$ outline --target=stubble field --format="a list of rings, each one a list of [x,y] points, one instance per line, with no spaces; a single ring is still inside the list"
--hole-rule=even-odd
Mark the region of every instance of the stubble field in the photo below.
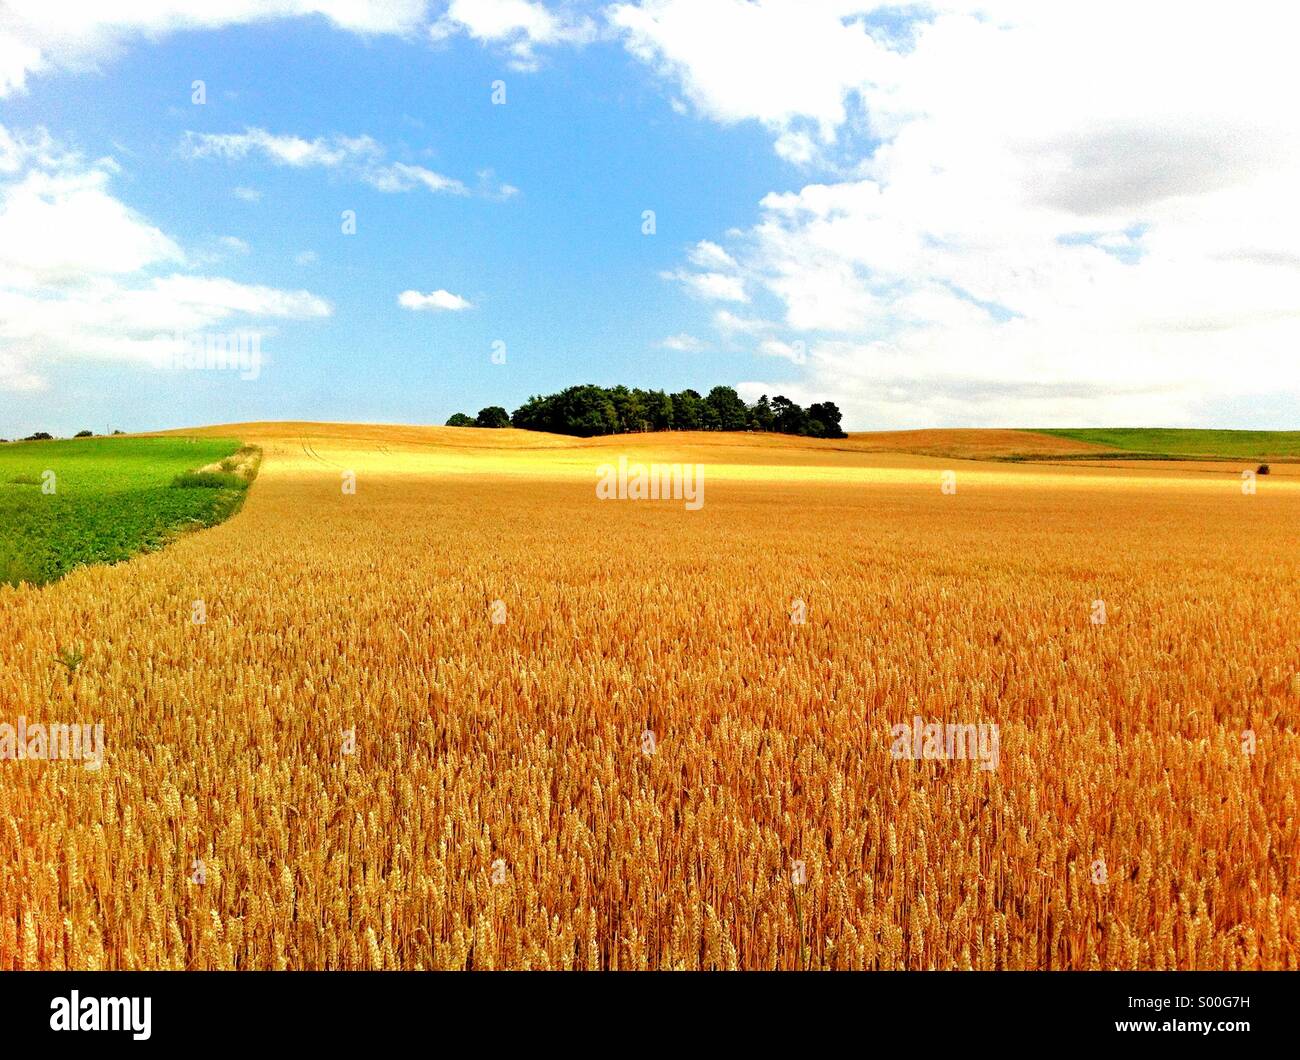
[[[69,762],[0,762],[0,968],[1298,968],[1300,844],[1300,479],[1280,467],[1245,495],[1236,468],[1039,466],[909,455],[862,444],[667,435],[582,442],[512,432],[278,424],[213,428],[264,450],[261,474],[231,521],[119,566],[83,569],[44,589],[0,587],[0,695],[7,716],[105,724],[104,768]],[[618,459],[705,464],[705,502],[596,500],[596,467]],[[896,759],[891,726],[923,722],[998,725],[998,762]],[[53,662],[56,643],[85,651],[74,675]],[[940,491],[943,471],[956,471],[956,493]]]

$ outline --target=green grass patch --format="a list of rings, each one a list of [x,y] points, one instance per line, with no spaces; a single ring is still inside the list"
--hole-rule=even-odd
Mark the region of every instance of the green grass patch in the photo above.
[[[1266,431],[1153,428],[1097,428],[1093,429],[1044,429],[1037,432],[1111,447],[1129,455],[1129,459],[1152,458],[1270,460],[1300,459],[1300,431]]]
[[[117,562],[163,545],[184,529],[215,525],[237,511],[248,485],[243,477],[227,472],[185,473],[232,457],[241,446],[233,439],[167,437],[161,438],[103,438],[0,444],[0,582],[45,584],[84,564]]]

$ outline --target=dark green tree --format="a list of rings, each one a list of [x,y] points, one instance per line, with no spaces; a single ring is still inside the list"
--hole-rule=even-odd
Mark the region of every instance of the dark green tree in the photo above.
[[[772,409],[775,420],[775,429],[782,433],[803,435],[808,434],[807,415],[801,406],[791,401],[782,395],[776,395],[772,400]]]
[[[475,421],[467,415],[462,413],[455,413],[447,420],[445,425],[451,427],[471,427],[475,426]]]
[[[480,410],[474,423],[475,427],[496,429],[509,427],[511,423],[510,416],[502,406],[489,406]]]
[[[669,430],[673,428],[674,424],[672,399],[664,391],[651,391],[648,398],[647,405],[648,414],[652,430],[658,431]]]
[[[818,425],[819,430],[815,431],[810,430],[815,436],[835,439],[847,437],[841,426],[842,414],[835,403],[830,401],[810,405],[808,412],[810,419]]]
[[[511,419],[512,425],[517,428],[538,431],[551,431],[555,412],[556,396],[535,396],[529,398],[527,402],[513,413]]]
[[[690,388],[671,395],[674,429],[688,431],[701,429],[701,414],[702,400],[699,394]]]
[[[613,388],[608,391],[619,425],[617,429],[622,432],[640,432],[647,428],[647,415],[643,396],[644,392],[632,390],[620,385]]]
[[[724,386],[714,386],[705,401],[717,418],[717,429],[725,431],[744,431],[748,424],[748,409],[733,388]]]
[[[807,411],[781,394],[769,401],[765,394],[753,405],[748,407],[731,386],[712,387],[706,399],[690,388],[670,395],[663,391],[617,386],[606,388],[590,384],[569,387],[553,395],[533,395],[509,417],[498,405],[483,409],[475,422],[459,413],[448,424],[515,428],[586,437],[615,433],[664,430],[769,431],[828,438],[843,438],[840,409],[832,402],[815,403]]]
[[[587,437],[606,434],[618,433],[620,426],[614,403],[606,390],[593,384],[567,388],[555,397],[553,408],[549,417],[550,425],[541,429],[557,433]]]
[[[774,429],[775,417],[770,404],[765,393],[749,410],[749,428],[758,431],[770,432]]]

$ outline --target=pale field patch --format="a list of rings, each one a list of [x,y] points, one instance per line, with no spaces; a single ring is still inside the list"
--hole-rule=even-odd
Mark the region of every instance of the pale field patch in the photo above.
[[[340,968],[1300,968],[1300,663],[1297,481],[1276,472],[1243,497],[1235,468],[1001,464],[763,437],[666,435],[584,441],[521,432],[256,423],[209,430],[263,448],[261,470],[242,511],[229,522],[117,567],[84,569],[43,590],[0,588],[0,715],[105,723],[106,763],[94,774],[67,763],[0,762],[0,967]],[[633,461],[705,464],[705,506],[595,499],[596,467],[623,454]],[[918,714],[938,722],[998,724],[1000,765],[891,759],[889,727]],[[84,647],[85,660],[69,682],[51,661],[55,645]],[[956,470],[957,494],[941,494],[940,474]],[[355,496],[339,488],[344,470],[356,473]],[[806,623],[791,622],[793,600],[806,603]],[[206,624],[190,622],[196,599],[205,601]]]

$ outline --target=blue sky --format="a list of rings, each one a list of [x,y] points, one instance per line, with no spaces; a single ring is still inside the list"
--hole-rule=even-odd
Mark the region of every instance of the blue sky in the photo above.
[[[742,350],[687,353],[662,349],[664,337],[697,326],[709,313],[658,276],[678,264],[687,246],[718,230],[751,222],[758,198],[792,179],[756,127],[711,128],[674,110],[647,74],[611,43],[588,48],[579,69],[554,64],[530,74],[511,71],[492,53],[467,41],[440,48],[386,37],[365,42],[314,19],[175,35],[158,45],[142,44],[105,74],[56,75],[27,96],[5,102],[3,114],[11,126],[42,126],[89,157],[112,155],[122,167],[114,194],[186,246],[223,255],[210,270],[242,283],[311,290],[334,306],[328,319],[282,323],[260,343],[266,366],[255,382],[232,373],[168,373],[75,361],[46,366],[51,386],[32,398],[40,410],[5,421],[4,429],[160,427],[269,417],[442,423],[451,413],[499,403],[513,409],[530,395],[584,381],[696,389],[745,376],[754,358]],[[433,168],[477,188],[483,170],[520,189],[512,198],[381,192],[328,168],[291,169],[252,157],[240,162],[186,157],[181,148],[186,132],[240,133],[250,126],[306,138],[368,135],[386,146],[389,158]],[[467,312],[408,312],[397,307],[398,291],[450,289],[474,304]],[[191,83],[202,73],[208,103],[191,105]],[[226,252],[218,242],[229,235],[248,243],[248,252]],[[656,235],[642,236],[642,211],[656,211]],[[343,210],[357,212],[356,235],[341,234]],[[495,80],[505,81],[506,105],[490,102]],[[505,342],[505,365],[490,359],[495,341]],[[235,188],[256,189],[257,203],[235,197]]]
[[[525,0],[267,5],[255,20],[241,4],[158,2],[113,22],[63,25],[25,1],[0,28],[0,432],[149,429],[258,418],[432,423],[580,382],[705,389],[715,384],[841,403],[849,428],[967,425],[1143,424],[1297,428],[1293,225],[1279,220],[1280,186],[1296,169],[1295,134],[1251,79],[1228,100],[1193,94],[1175,111],[1150,82],[1195,76],[1190,68],[1157,69],[1160,78],[1084,91],[1067,60],[1084,23],[941,5],[648,0],[640,5],[546,5]],[[258,333],[263,362],[257,376],[162,367],[164,337]],[[432,296],[430,308],[404,308],[401,292]],[[1131,27],[1139,45],[1159,34],[1156,24]],[[1221,163],[1212,171],[1188,161],[1209,152]],[[1259,131],[1242,145],[1240,111]],[[655,211],[655,235],[641,233],[644,210]],[[1032,73],[1044,99],[1023,99]],[[205,104],[191,102],[194,80],[204,81]]]

